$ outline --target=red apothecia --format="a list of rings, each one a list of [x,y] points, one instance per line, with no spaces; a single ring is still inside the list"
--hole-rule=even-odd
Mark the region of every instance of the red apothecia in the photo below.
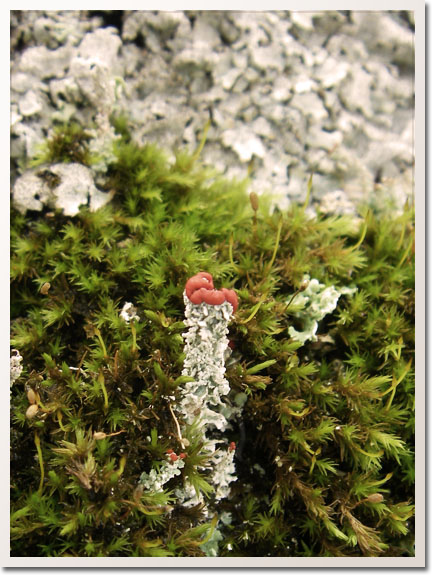
[[[186,295],[192,303],[197,304],[204,302],[211,305],[218,305],[222,304],[226,301],[232,305],[233,313],[235,313],[238,307],[238,298],[234,290],[224,288],[218,290],[214,288],[213,279],[211,274],[206,272],[200,272],[187,280],[185,288]]]

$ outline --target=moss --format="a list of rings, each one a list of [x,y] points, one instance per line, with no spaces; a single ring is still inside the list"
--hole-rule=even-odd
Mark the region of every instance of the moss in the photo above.
[[[22,354],[24,370],[11,389],[11,446],[12,556],[204,556],[208,544],[219,541],[220,556],[413,556],[414,430],[414,325],[413,208],[407,206],[399,218],[367,212],[358,231],[349,217],[307,217],[304,207],[293,205],[287,211],[273,210],[267,197],[248,199],[245,182],[229,181],[202,165],[195,154],[180,151],[172,163],[154,144],[140,147],[129,141],[124,121],[106,186],[116,191],[112,203],[93,213],[84,207],[75,218],[57,213],[26,218],[11,209],[12,346]],[[178,506],[173,493],[183,485],[183,474],[172,479],[162,492],[144,491],[138,482],[142,473],[156,467],[178,437],[166,395],[181,396],[183,384],[183,291],[186,280],[200,270],[209,270],[219,285],[236,289],[240,304],[229,333],[235,347],[225,372],[235,396],[244,394],[243,417],[235,434],[238,448],[236,474],[231,496],[219,504],[226,524],[206,521],[200,509]],[[304,274],[327,286],[352,286],[358,290],[339,299],[336,308],[319,321],[315,340],[302,345],[290,337],[288,327],[298,327],[298,295],[303,289]],[[201,468],[206,461],[193,428],[185,468],[192,483],[207,494],[210,486]],[[141,320],[126,324],[119,315],[125,302],[133,303]],[[25,417],[31,398],[39,407],[34,418]],[[70,153],[56,153],[56,160],[71,160]]]
[[[77,123],[72,123],[65,125],[61,125],[55,126],[51,135],[41,147],[37,155],[31,164],[38,165],[43,163],[52,164],[60,162],[71,163],[80,163],[88,166],[92,163],[88,147],[88,143],[91,137],[90,134]]]

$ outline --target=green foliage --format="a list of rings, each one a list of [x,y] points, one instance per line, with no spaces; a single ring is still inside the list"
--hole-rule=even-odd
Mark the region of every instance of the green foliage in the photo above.
[[[154,145],[139,147],[130,141],[126,122],[118,122],[117,160],[109,169],[106,186],[116,192],[112,203],[94,213],[84,208],[74,218],[52,213],[29,219],[11,210],[11,292],[12,346],[20,351],[25,369],[11,390],[11,535],[13,556],[201,556],[212,541],[217,520],[206,522],[201,509],[177,506],[174,491],[188,479],[198,492],[214,498],[203,468],[210,458],[195,427],[189,428],[184,474],[171,480],[162,492],[144,491],[139,482],[141,473],[159,465],[168,449],[181,450],[167,396],[182,393],[184,309],[182,295],[186,280],[201,269],[212,273],[218,284],[236,289],[241,303],[229,331],[235,347],[226,372],[233,392],[246,395],[237,442],[237,481],[233,483],[231,497],[221,503],[221,513],[231,513],[231,524],[221,525],[220,556],[413,556],[414,410],[414,320],[413,209],[406,206],[401,216],[367,214],[358,231],[348,217],[307,217],[304,208],[293,205],[286,211],[272,210],[266,197],[250,205],[245,182],[227,181],[200,163],[198,155],[178,152],[173,163]],[[297,306],[291,305],[306,273],[326,285],[357,287],[358,291],[340,297],[337,308],[318,323],[317,340],[302,345],[289,337],[288,326],[297,326]],[[47,160],[86,162],[86,137],[73,128],[58,132],[47,145]],[[136,305],[140,319],[127,324],[118,316],[126,300]],[[26,417],[29,388],[35,393],[38,410],[32,418]]]

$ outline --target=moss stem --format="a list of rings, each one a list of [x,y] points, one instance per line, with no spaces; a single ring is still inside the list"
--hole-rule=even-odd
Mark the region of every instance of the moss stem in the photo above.
[[[39,435],[38,434],[36,430],[35,429],[34,436],[34,440],[37,451],[41,474],[39,486],[38,491],[39,494],[42,494],[43,485],[44,481],[44,466],[42,453]]]

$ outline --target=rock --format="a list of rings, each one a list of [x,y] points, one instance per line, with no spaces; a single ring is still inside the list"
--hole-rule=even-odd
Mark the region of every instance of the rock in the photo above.
[[[338,85],[348,74],[351,67],[347,62],[338,62],[334,57],[328,57],[321,66],[315,69],[313,76],[324,88],[329,89]]]
[[[28,210],[42,211],[44,204],[48,203],[51,197],[51,193],[49,188],[46,184],[43,179],[38,176],[36,172],[31,172],[29,171],[17,179],[13,188],[13,204],[23,215]]]
[[[272,98],[278,102],[287,102],[291,98],[292,94],[292,89],[293,85],[291,80],[287,78],[279,76],[275,81],[273,85]]]
[[[220,33],[222,39],[225,44],[230,45],[236,42],[240,37],[240,31],[233,21],[231,17],[232,16],[225,12],[223,17],[219,19],[218,29]]]
[[[19,61],[18,66],[19,71],[33,75],[42,80],[53,78],[62,78],[70,63],[72,53],[72,48],[68,46],[63,46],[55,50],[50,50],[44,46],[37,46],[29,48],[23,52]]]
[[[227,73],[219,78],[218,79],[221,83],[224,89],[228,91],[231,91],[236,81],[243,73],[239,68],[231,68]]]
[[[328,43],[328,52],[338,61],[345,57],[349,62],[358,61],[365,62],[369,60],[369,54],[365,45],[361,40],[348,34],[336,35],[331,38]]]
[[[254,155],[260,158],[263,158],[265,154],[265,149],[263,143],[255,134],[242,125],[238,129],[230,130],[226,130],[222,135],[222,141],[224,145],[231,148],[235,151],[242,162],[248,162]]]
[[[19,108],[20,114],[24,117],[32,116],[39,113],[42,109],[43,103],[39,94],[32,90],[30,90],[19,100]]]
[[[341,13],[337,11],[327,10],[324,11],[312,13],[312,22],[315,28],[319,31],[328,36],[337,34],[340,29],[347,21],[346,16]]]
[[[347,80],[341,84],[338,91],[342,102],[348,110],[360,112],[368,119],[372,118],[374,114],[371,99],[371,92],[373,80],[372,76],[365,71],[361,66],[354,66],[350,72]]]
[[[413,163],[413,46],[412,13],[322,11],[318,12],[252,11],[123,11],[122,38],[117,29],[104,26],[103,19],[90,11],[21,11],[19,16],[12,14],[11,123],[11,153],[13,177],[32,157],[55,123],[78,122],[88,130],[97,123],[90,146],[103,160],[91,170],[99,170],[98,178],[103,178],[111,157],[114,136],[108,120],[111,112],[125,111],[130,117],[133,141],[143,143],[152,141],[171,149],[184,143],[194,149],[210,114],[213,121],[202,158],[229,175],[246,176],[246,163],[251,161],[253,187],[259,194],[264,186],[285,198],[304,198],[310,170],[316,168],[314,196],[320,199],[324,194],[340,190],[351,199],[369,197],[382,168],[380,182],[386,194],[399,195],[412,188],[405,176]],[[123,78],[121,92],[116,76]]]
[[[28,125],[23,122],[16,122],[12,128],[11,133],[11,158],[29,159],[35,156],[44,138],[44,135],[41,128],[37,125],[33,126]]]
[[[19,114],[18,107],[15,103],[11,105],[10,123],[11,129],[13,129],[15,125],[19,124],[22,120],[22,116]]]
[[[191,36],[194,44],[198,49],[202,46],[208,50],[213,51],[221,43],[221,39],[218,29],[209,22],[204,19],[196,19],[195,21],[193,30]]]
[[[260,136],[264,137],[268,139],[274,139],[274,133],[272,129],[271,124],[263,117],[258,117],[252,124],[252,128],[254,132]]]
[[[95,187],[91,169],[76,163],[70,164],[57,164],[25,172],[22,176],[17,179],[12,192],[14,205],[21,213],[25,214],[27,210],[41,211],[45,205],[62,210],[65,215],[72,216],[78,213],[80,206],[84,205],[89,206],[91,210],[96,210],[108,202],[111,198],[111,194],[101,192]]]
[[[185,74],[192,74],[193,71],[201,70],[202,71],[211,71],[214,63],[217,59],[215,54],[203,50],[199,50],[194,47],[188,47],[176,54],[172,62],[175,69]]]
[[[383,56],[391,62],[411,71],[414,65],[414,36],[412,31],[404,25],[400,24],[386,13],[366,11],[353,13],[353,18],[356,24],[357,28],[356,32],[359,38],[363,39],[370,52],[376,53]]]
[[[312,79],[305,76],[295,78],[293,86],[293,91],[297,94],[301,94],[310,92],[315,91],[316,87],[316,82]]]
[[[312,32],[314,27],[313,26],[313,17],[312,13],[308,12],[299,11],[291,12],[291,21],[292,25],[290,30],[291,30],[293,34],[296,30],[297,35],[301,31],[308,33]]]
[[[301,111],[303,115],[310,119],[315,123],[320,122],[328,117],[327,112],[320,97],[316,94],[311,92],[309,93],[298,94],[294,95],[291,101],[291,106]]]
[[[346,194],[343,190],[336,190],[325,194],[322,198],[319,204],[319,209],[322,213],[332,215],[340,214],[341,215],[347,214],[355,216],[357,214],[355,205],[348,198]]]
[[[71,64],[70,73],[73,79],[80,91],[80,101],[99,110],[102,108],[111,108],[114,101],[114,90],[115,84],[108,67],[97,57],[85,59],[80,57],[75,57]]]
[[[122,74],[122,69],[118,55],[122,42],[115,28],[102,28],[85,35],[78,48],[77,57],[86,60],[97,61],[111,70],[111,74]]]
[[[20,93],[25,93],[31,90],[39,90],[44,87],[44,83],[40,82],[37,77],[30,73],[16,71],[12,71],[10,80],[10,84],[11,90]]]
[[[271,70],[276,70],[279,72],[283,71],[285,62],[283,56],[281,46],[273,44],[272,46],[255,48],[251,53],[251,65],[261,71]]]
[[[133,41],[139,36],[146,38],[149,30],[154,31],[161,39],[163,43],[174,36],[178,30],[182,35],[187,35],[190,31],[190,25],[188,20],[182,12],[176,11],[170,12],[162,11],[158,12],[144,11],[132,11],[127,16],[123,22],[122,37],[124,41]]]
[[[74,103],[80,102],[81,96],[80,88],[73,77],[66,77],[66,78],[51,80],[49,84],[49,90],[52,101],[56,107],[62,107],[65,102]]]
[[[343,140],[343,136],[341,132],[337,130],[332,132],[323,130],[317,125],[313,125],[310,129],[306,138],[306,142],[310,147],[315,148],[322,149],[327,151],[331,150],[335,148],[341,144]]]

